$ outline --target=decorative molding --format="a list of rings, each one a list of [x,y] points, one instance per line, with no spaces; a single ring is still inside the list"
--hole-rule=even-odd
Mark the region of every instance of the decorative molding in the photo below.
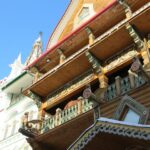
[[[96,74],[98,74],[102,72],[101,67],[100,61],[90,52],[88,50],[85,54],[88,59],[89,63],[91,63],[92,67]]]
[[[138,52],[133,48],[131,48],[127,51],[125,51],[115,56],[107,61],[106,62],[107,64],[104,68],[104,70],[108,71],[112,69],[113,68],[114,68],[128,60],[133,58],[138,55]]]
[[[94,78],[94,74],[93,74],[91,69],[89,70],[83,74],[79,76],[73,80],[64,85],[49,95],[48,95],[47,99],[49,100],[46,102],[51,103],[55,101],[65,95],[67,95],[73,91],[78,87],[83,86],[84,86],[86,82],[87,85],[87,81],[89,81]]]
[[[122,136],[132,139],[130,140],[134,139],[146,141],[149,141],[150,139],[150,129],[149,131],[150,126],[149,126],[145,128],[144,129],[144,125],[142,128],[137,126],[124,124],[120,121],[116,122],[116,120],[108,119],[98,119],[95,123],[84,131],[74,142],[74,143],[71,144],[67,150],[79,150],[84,149],[87,144],[92,140],[94,139],[97,134],[103,134],[107,133],[113,137],[113,135],[116,136]],[[107,121],[108,120],[110,121]]]
[[[137,113],[140,117],[139,123],[142,124],[146,124],[147,121],[149,116],[149,110],[146,108],[141,104],[137,102],[137,101],[126,95],[122,98],[122,99],[114,115],[114,119],[119,120],[121,116],[124,112],[125,107],[128,106],[126,107],[130,108]]]
[[[141,37],[137,31],[136,31],[134,26],[129,24],[128,22],[126,25],[126,29],[127,29],[131,37],[133,38],[134,42],[136,45],[138,49],[142,49],[144,46],[143,41]]]

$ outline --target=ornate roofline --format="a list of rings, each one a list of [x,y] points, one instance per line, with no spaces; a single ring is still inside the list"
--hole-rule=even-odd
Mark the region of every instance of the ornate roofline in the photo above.
[[[129,123],[121,121],[110,119],[104,118],[102,117],[98,119],[97,122],[85,130],[80,136],[67,150],[80,150],[84,148],[95,136],[101,132],[102,133],[106,133],[115,135],[122,136],[139,139],[142,140],[149,140],[150,142],[150,125],[146,125],[131,123]]]

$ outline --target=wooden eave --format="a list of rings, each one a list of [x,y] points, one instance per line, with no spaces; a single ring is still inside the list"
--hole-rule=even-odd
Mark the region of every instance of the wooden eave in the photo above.
[[[118,3],[115,4],[115,5],[110,8],[106,11],[101,10],[100,12],[79,27],[80,30],[76,29],[71,32],[68,36],[63,39],[67,39],[66,40],[62,40],[63,42],[59,41],[60,44],[53,45],[55,46],[48,50],[47,49],[46,56],[44,53],[34,65],[28,67],[32,70],[33,67],[36,67],[41,73],[45,73],[59,64],[59,56],[56,50],[59,48],[63,50],[64,50],[64,54],[68,57],[87,44],[88,44],[88,38],[87,34],[85,30],[86,27],[90,27],[92,30],[95,36],[97,37],[102,34],[115,25],[125,18],[125,13],[122,6]],[[133,12],[134,12],[147,3],[147,0],[139,0],[135,2],[134,0],[127,0],[127,2],[131,8]],[[48,63],[47,64],[47,59],[52,60]]]
[[[71,144],[75,142],[84,131],[93,124],[93,110],[91,110],[87,112],[74,118],[67,122],[46,132],[46,133],[38,135],[35,139],[28,139],[29,143],[32,144],[35,142],[42,143],[43,145],[47,145],[50,147],[49,148],[57,150],[67,149]],[[143,104],[146,108],[150,107],[149,96],[150,98],[150,87],[149,85],[145,85],[137,89],[134,89],[130,92],[127,94],[137,100],[138,102]],[[120,99],[123,97],[121,96],[120,96],[106,103],[102,104],[101,103],[100,109],[101,113],[101,117],[109,118],[113,118],[114,112],[115,114],[116,109],[120,102]],[[112,135],[112,133],[109,137],[108,133],[105,138],[104,142],[113,141],[110,139],[114,139],[115,141],[115,135]],[[100,138],[94,137],[97,139],[92,140],[94,142],[95,140],[98,144],[99,142],[99,141],[103,140],[103,138],[98,139]],[[129,139],[127,140],[127,144],[131,139],[134,140],[133,138],[126,137],[125,139],[121,139],[121,141],[124,140]],[[145,128],[143,128],[139,129],[145,131],[149,130],[149,128],[145,130]],[[141,141],[142,143],[142,140],[135,139],[136,141],[140,142]],[[119,141],[119,137],[120,138],[125,136],[117,136]],[[148,126],[150,123],[150,119],[147,123]],[[119,129],[119,125],[115,128]],[[132,127],[129,129],[134,129],[134,127]],[[107,149],[105,147],[106,143],[105,142],[104,148]],[[105,135],[103,132],[102,135]],[[89,147],[93,146],[93,142],[92,145]],[[100,143],[103,144],[103,142]],[[107,126],[110,127],[112,126]],[[66,140],[61,140],[64,139]],[[149,143],[150,145],[150,140]]]
[[[40,143],[44,145],[47,145],[49,149],[64,150],[68,148],[73,141],[75,141],[78,136],[87,128],[93,123],[93,114],[92,110],[79,116],[66,123],[63,124],[55,128],[50,130],[47,132],[36,137],[35,139],[31,140],[31,145],[33,141]],[[30,139],[28,139],[29,144],[30,143]],[[67,140],[62,140],[62,139],[66,139]],[[80,127],[79,125],[80,123]]]
[[[88,142],[88,145],[85,147],[89,150],[96,150],[100,147],[104,148],[102,149],[104,150],[109,147],[109,149],[110,149],[112,145],[113,149],[117,148],[117,150],[124,149],[123,147],[124,147],[131,144],[139,144],[143,145],[147,147],[150,145],[150,141],[148,136],[147,137],[147,139],[144,139],[144,136],[141,135],[146,135],[150,134],[149,126],[146,126],[146,125],[142,127],[142,125],[133,126],[125,124],[102,121],[100,121],[94,124],[93,119],[93,114],[92,110],[75,118],[53,129],[52,129],[45,133],[37,136],[33,139],[28,138],[28,142],[32,145],[35,143],[40,143],[41,145],[45,145],[50,149],[60,150],[64,149],[65,150],[69,148],[71,144],[77,141],[78,142],[79,140],[79,144],[84,141],[82,139],[80,143],[80,138],[84,137],[84,135],[89,138],[88,133],[90,134],[92,131],[95,132],[96,127],[100,129],[98,134],[94,136],[91,135],[92,142]],[[140,132],[140,134],[135,134],[135,132],[138,133]],[[122,132],[123,129],[126,132]],[[106,145],[109,143],[110,146]],[[61,140],[64,139],[66,140]]]
[[[133,41],[125,27],[127,21],[128,22],[136,26],[141,33],[145,35],[146,34],[150,32],[150,8],[148,7],[147,9],[143,11],[139,14],[135,14],[135,15],[132,19],[128,20],[124,20],[120,23],[109,30],[109,32],[103,34],[95,40],[95,42],[91,47],[87,46],[81,49],[76,53],[71,56],[62,64],[57,66],[48,72],[44,75],[35,83],[30,87],[24,91],[24,95],[25,93],[27,96],[27,91],[30,90],[36,94],[42,97],[45,97],[50,93],[54,91],[65,84],[86,71],[91,67],[85,55],[85,51],[90,50],[95,56],[101,60],[104,60],[108,58],[118,52],[122,50],[128,46],[133,43]],[[128,59],[126,63],[130,61]],[[121,64],[119,65],[123,65],[125,64]],[[115,69],[117,68],[113,68],[113,70]],[[109,72],[105,72],[108,73],[109,75]]]

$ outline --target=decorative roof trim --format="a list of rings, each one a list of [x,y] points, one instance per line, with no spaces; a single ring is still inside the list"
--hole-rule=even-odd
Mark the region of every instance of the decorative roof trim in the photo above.
[[[67,150],[80,150],[84,148],[97,134],[102,133],[106,133],[115,135],[122,136],[139,139],[144,140],[149,140],[150,142],[150,125],[145,125],[130,123],[126,123],[122,121],[112,120],[114,119],[109,119],[101,117],[101,118],[98,119],[97,122],[84,131],[80,136]]]
[[[27,71],[23,71],[22,73],[12,80],[2,87],[2,92],[4,90],[18,80],[23,76],[28,73]],[[30,73],[29,74],[32,76]]]
[[[131,109],[140,116],[140,118],[139,123],[144,124],[147,122],[149,115],[149,110],[141,104],[129,96],[127,95],[125,95],[122,99],[114,115],[114,119],[119,120],[121,115],[122,115],[125,108],[127,107]]]

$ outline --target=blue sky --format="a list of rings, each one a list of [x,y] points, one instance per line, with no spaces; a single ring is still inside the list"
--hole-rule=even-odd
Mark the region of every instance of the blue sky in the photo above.
[[[45,50],[46,45],[51,34],[58,22],[62,16],[70,1],[71,0],[16,0],[0,0],[0,71],[0,79],[1,79],[8,75],[11,69],[10,70],[9,64],[13,63],[13,62],[21,52],[22,56],[22,62],[24,63],[32,48],[32,46],[36,38],[38,37],[38,33],[41,31],[43,32],[43,36],[44,50]]]

